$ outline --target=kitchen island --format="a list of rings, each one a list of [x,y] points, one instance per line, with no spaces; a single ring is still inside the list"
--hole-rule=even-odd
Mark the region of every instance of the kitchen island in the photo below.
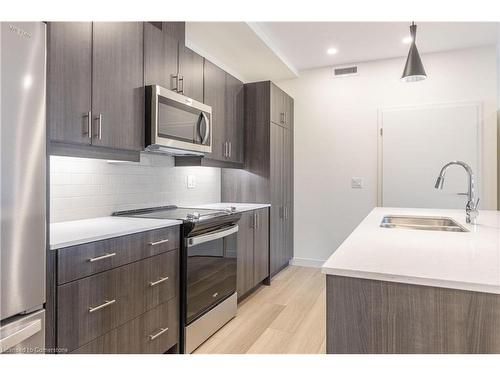
[[[500,213],[496,211],[481,211],[476,226],[465,224],[465,212],[461,210],[386,208],[375,208],[323,265],[323,271],[327,276],[327,353],[500,353]],[[432,231],[401,228],[380,228],[383,217],[388,215],[437,216],[452,218],[469,231],[463,232]]]

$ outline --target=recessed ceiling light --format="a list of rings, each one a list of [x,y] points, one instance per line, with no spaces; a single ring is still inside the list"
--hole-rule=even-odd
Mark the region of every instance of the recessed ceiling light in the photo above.
[[[412,37],[410,36],[408,36],[402,39],[402,43],[406,44],[410,44],[412,41]]]
[[[332,55],[336,54],[339,51],[335,48],[330,48],[326,50],[327,54]]]

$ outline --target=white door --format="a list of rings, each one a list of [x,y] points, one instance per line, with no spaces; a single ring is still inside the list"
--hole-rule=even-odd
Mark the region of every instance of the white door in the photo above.
[[[462,160],[471,166],[479,182],[480,162],[479,158],[481,113],[480,103],[473,104],[439,105],[414,108],[405,108],[385,110],[380,111],[379,125],[382,129],[379,144],[379,205],[387,207],[455,208],[464,208],[467,197],[457,194],[467,192],[467,176],[462,167],[452,166],[447,172],[443,190],[435,190],[434,184],[442,166],[451,160]]]

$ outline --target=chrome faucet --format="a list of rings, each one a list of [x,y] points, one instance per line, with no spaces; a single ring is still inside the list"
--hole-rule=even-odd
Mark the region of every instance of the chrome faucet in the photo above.
[[[476,224],[478,213],[479,197],[476,201],[475,187],[475,183],[474,174],[472,170],[469,165],[464,162],[460,161],[453,161],[448,163],[443,166],[437,179],[435,185],[435,189],[442,189],[444,182],[445,174],[447,169],[452,165],[458,165],[463,167],[466,171],[468,175],[468,190],[467,194],[468,200],[466,206],[466,222],[470,224]]]

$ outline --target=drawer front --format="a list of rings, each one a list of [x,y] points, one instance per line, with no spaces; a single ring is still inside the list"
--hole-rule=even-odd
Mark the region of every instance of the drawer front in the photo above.
[[[110,239],[79,245],[58,250],[58,285],[73,281],[88,276],[148,257],[179,248],[180,226],[175,226]]]
[[[66,284],[58,287],[57,325],[58,347],[71,351],[152,309],[176,297],[178,288],[178,271],[179,267],[178,250],[174,250],[108,271]]]
[[[176,298],[151,310],[129,322],[116,328],[102,336],[79,348],[71,353],[80,354],[159,354],[164,353],[174,345],[178,343],[179,326],[178,303]]]

